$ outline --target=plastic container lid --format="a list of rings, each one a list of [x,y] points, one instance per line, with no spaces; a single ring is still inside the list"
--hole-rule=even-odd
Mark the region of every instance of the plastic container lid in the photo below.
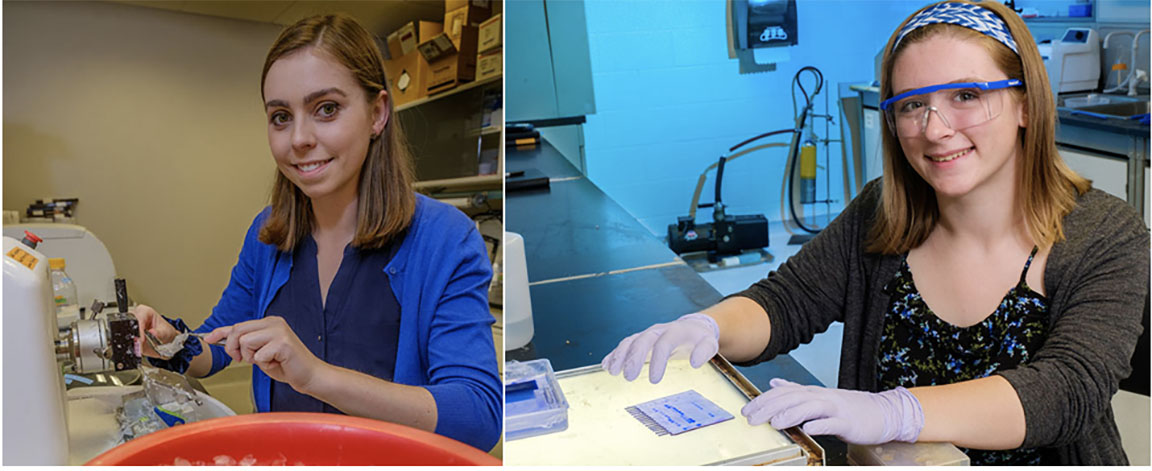
[[[567,430],[567,419],[568,405],[548,359],[541,359],[525,362],[508,361],[505,368],[505,432],[506,440],[511,440]]]
[[[178,459],[193,463],[214,464],[218,457],[224,456],[239,462],[249,456],[258,465],[284,464],[377,466],[382,465],[468,465],[501,466],[500,460],[456,440],[406,426],[362,418],[332,414],[275,412],[243,415],[206,420],[177,426],[140,437],[108,451],[89,461],[86,465],[174,465]]]
[[[66,263],[64,258],[49,258],[49,264],[50,268],[54,270],[58,269],[62,270],[66,268]]]

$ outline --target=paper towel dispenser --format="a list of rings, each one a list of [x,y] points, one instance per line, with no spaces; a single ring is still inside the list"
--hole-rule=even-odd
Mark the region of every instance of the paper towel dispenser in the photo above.
[[[768,71],[775,70],[775,63],[789,58],[784,48],[798,44],[797,9],[795,0],[730,0],[728,21],[730,46],[730,57],[740,58],[741,73]]]

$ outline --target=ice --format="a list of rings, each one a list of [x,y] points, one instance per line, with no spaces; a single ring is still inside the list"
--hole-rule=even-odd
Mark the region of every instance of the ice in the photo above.
[[[185,458],[179,457],[175,458],[173,462],[173,466],[280,466],[284,466],[288,465],[287,457],[280,453],[279,458],[269,461],[262,462],[251,454],[245,455],[242,459],[238,461],[230,455],[218,455],[213,458],[212,462],[198,461],[191,461]],[[300,461],[296,461],[291,464],[293,466],[306,466],[306,464]]]
[[[214,465],[219,466],[234,466],[237,464],[237,460],[227,455],[219,455],[213,458]]]

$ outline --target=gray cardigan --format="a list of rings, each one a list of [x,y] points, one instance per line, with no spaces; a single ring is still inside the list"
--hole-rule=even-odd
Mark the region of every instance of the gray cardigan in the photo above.
[[[1030,362],[998,373],[1014,387],[1022,403],[1027,423],[1023,448],[1044,448],[1046,464],[1127,464],[1110,404],[1120,381],[1131,373],[1129,363],[1139,336],[1145,299],[1149,294],[1149,233],[1135,210],[1117,198],[1095,189],[1079,197],[1075,209],[1062,220],[1066,239],[1053,246],[1044,274],[1045,293],[1049,301],[1049,336]],[[879,180],[870,182],[838,218],[775,271],[738,295],[758,302],[769,315],[773,333],[763,354],[746,364],[755,364],[806,343],[836,320],[844,323],[838,383],[839,388],[877,391],[877,361],[881,330],[890,299],[882,290],[900,266],[901,257],[866,252],[863,247],[880,198]]]

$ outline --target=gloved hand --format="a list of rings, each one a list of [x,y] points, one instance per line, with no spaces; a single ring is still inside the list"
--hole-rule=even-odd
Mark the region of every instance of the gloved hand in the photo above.
[[[741,412],[748,420],[750,425],[757,425],[768,422],[778,430],[804,423],[802,429],[810,435],[836,435],[845,442],[864,445],[880,444],[893,441],[916,442],[924,423],[923,413],[919,402],[913,394],[903,387],[877,393],[799,385],[776,377],[770,381],[771,389],[754,399],[742,408]]]
[[[690,365],[697,369],[718,353],[719,329],[715,321],[709,316],[699,313],[693,313],[681,317],[675,321],[668,323],[656,324],[641,332],[628,337],[621,341],[616,348],[603,359],[600,366],[614,376],[624,371],[624,377],[629,381],[636,379],[651,351],[649,374],[650,383],[656,384],[661,380],[668,360],[678,347],[691,348]]]

